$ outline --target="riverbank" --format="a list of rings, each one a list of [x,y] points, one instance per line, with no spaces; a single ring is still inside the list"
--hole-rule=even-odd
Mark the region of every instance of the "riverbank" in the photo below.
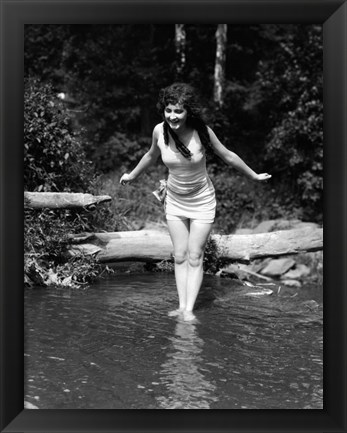
[[[319,287],[323,287],[323,251],[308,252],[297,254],[288,255],[278,258],[270,258],[254,260],[247,264],[235,262],[224,263],[215,256],[213,249],[207,244],[204,270],[207,274],[216,276],[222,278],[236,279],[245,284],[255,285],[259,283],[276,283],[284,290],[295,293],[295,289],[299,289],[305,284],[317,285]],[[264,221],[253,228],[245,228],[237,230],[232,234],[247,234],[268,233],[280,230],[288,230],[306,227],[318,227],[316,223],[303,222],[299,220],[290,220],[278,219]],[[118,272],[127,272],[127,273],[144,271],[159,272],[173,272],[173,263],[169,260],[156,263],[149,263],[145,264],[128,262],[109,265]],[[163,233],[167,233],[167,227],[159,223],[150,223],[145,226],[145,230],[157,230]]]
[[[35,254],[26,253],[25,262],[25,285],[29,287],[38,286],[58,286],[78,288],[83,287],[108,274],[137,272],[173,272],[173,264],[172,259],[162,260],[148,260],[137,262],[135,258],[131,261],[117,263],[117,259],[110,264],[97,258],[101,249],[96,245],[90,244],[87,249],[80,250],[79,254],[71,256],[70,252],[77,248],[74,244],[71,248],[71,236],[61,227],[53,254],[43,253],[39,257]],[[219,255],[220,251],[216,247],[213,233],[206,247],[204,266],[205,273],[223,278],[234,278],[251,285],[260,282],[279,282],[285,287],[300,288],[303,282],[309,280],[321,285],[323,278],[323,251],[288,255],[279,257],[251,260],[248,264],[240,263],[236,260],[227,260]],[[245,228],[234,231],[235,239],[243,235],[255,235],[263,233],[280,232],[284,230],[308,229],[315,229],[319,225],[298,220],[286,220],[280,219],[264,221],[253,228]],[[158,233],[157,237],[168,236],[167,226],[160,222],[146,223],[144,229],[129,233],[132,237],[138,234],[141,239],[141,233]],[[83,233],[77,236],[78,242],[91,236]],[[49,248],[52,248],[52,239],[49,239]],[[40,246],[44,249],[44,238]],[[84,245],[77,245],[80,249]],[[171,253],[165,256],[171,257]],[[124,235],[128,234],[125,230]]]

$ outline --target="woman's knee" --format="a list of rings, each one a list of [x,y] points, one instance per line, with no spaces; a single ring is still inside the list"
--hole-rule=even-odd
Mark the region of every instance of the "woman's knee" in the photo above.
[[[203,261],[203,251],[190,251],[188,257],[189,262],[190,266],[195,267],[201,266]]]
[[[188,257],[188,255],[186,251],[177,251],[179,252],[175,252],[174,256],[174,260],[176,264],[182,264],[187,261]]]

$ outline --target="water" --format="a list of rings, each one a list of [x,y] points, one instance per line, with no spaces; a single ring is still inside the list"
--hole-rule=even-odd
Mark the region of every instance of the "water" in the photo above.
[[[177,307],[177,298],[173,274],[118,274],[89,288],[78,290],[58,289],[54,288],[25,290],[25,400],[28,407],[43,409],[306,409],[323,409],[323,319],[321,290],[313,287],[286,290],[277,286],[263,286],[274,291],[273,295],[253,296],[255,289],[234,280],[206,276],[196,306],[197,323],[189,323],[167,316],[167,312]]]

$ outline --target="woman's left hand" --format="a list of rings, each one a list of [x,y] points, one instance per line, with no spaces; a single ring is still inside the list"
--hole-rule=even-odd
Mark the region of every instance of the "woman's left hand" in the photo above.
[[[262,174],[257,174],[257,178],[256,176],[255,180],[260,181],[264,181],[270,179],[272,176],[270,174],[266,173],[260,173]]]

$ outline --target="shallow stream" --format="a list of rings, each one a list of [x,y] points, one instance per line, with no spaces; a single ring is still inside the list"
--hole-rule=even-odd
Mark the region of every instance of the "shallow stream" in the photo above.
[[[177,307],[177,298],[173,274],[164,273],[115,274],[85,289],[75,290],[51,288],[25,290],[25,400],[28,406],[43,409],[287,409],[323,409],[323,325],[322,290],[315,287],[288,290],[277,286],[265,285],[261,287],[274,291],[272,295],[259,295],[259,289],[244,285],[239,281],[206,276],[196,306],[197,323],[190,323],[167,316],[167,312]]]

